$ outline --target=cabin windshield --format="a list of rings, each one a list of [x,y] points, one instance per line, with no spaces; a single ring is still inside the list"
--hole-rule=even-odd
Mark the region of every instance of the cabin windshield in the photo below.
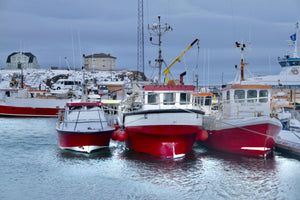
[[[257,90],[248,90],[247,93],[247,102],[252,103],[256,102],[257,98]]]
[[[230,100],[230,91],[227,91],[226,96],[226,100]]]
[[[163,96],[163,104],[166,105],[175,105],[175,100],[174,102],[175,98],[175,93],[164,93]]]
[[[205,101],[205,106],[210,106],[212,103],[212,96],[206,96]]]
[[[294,66],[300,66],[300,61],[281,61],[278,63],[282,66],[280,67]]]
[[[148,104],[157,105],[158,103],[158,94],[153,92],[149,92],[148,95]]]
[[[284,111],[287,112],[292,112],[294,109],[295,108],[289,107],[284,107]]]
[[[245,91],[243,90],[235,90],[234,92],[234,96],[235,102],[240,103],[246,102],[245,101]]]
[[[251,89],[247,90],[238,89],[233,91],[234,102],[237,103],[246,103],[244,102],[253,103],[258,102],[263,103],[267,103],[269,100],[269,96],[268,98],[269,91],[267,90],[255,90]],[[226,95],[228,99],[228,90],[226,94]]]
[[[192,96],[188,93],[180,93],[180,103],[181,105],[185,105],[189,104],[190,100],[190,96]]]
[[[196,96],[193,101],[193,105],[196,106],[211,106],[212,104],[212,96]]]
[[[268,102],[268,90],[260,90],[259,93],[259,101],[260,103],[264,103]]]

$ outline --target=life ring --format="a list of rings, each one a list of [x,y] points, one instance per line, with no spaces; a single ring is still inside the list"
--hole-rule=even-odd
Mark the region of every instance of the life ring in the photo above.
[[[297,75],[299,73],[297,69],[292,69],[291,72],[295,75]]]

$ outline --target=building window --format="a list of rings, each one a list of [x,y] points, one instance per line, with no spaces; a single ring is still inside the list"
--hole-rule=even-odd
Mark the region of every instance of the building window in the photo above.
[[[103,65],[101,66],[105,68],[106,66],[107,65]]]
[[[104,58],[101,60],[104,62],[107,60]]]

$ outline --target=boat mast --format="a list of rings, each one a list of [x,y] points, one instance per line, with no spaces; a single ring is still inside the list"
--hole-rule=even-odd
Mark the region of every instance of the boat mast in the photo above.
[[[166,23],[165,22],[165,26],[162,26],[160,22],[160,16],[158,16],[158,20],[159,22],[157,26],[157,24],[153,24],[151,28],[148,24],[148,30],[151,31],[155,34],[158,36],[158,43],[156,43],[152,42],[152,37],[150,37],[150,42],[155,45],[158,45],[159,47],[159,55],[157,59],[155,59],[155,64],[154,68],[158,68],[159,70],[159,72],[158,83],[161,84],[161,73],[162,63],[165,63],[166,66],[166,64],[163,58],[162,57],[161,52],[162,54],[161,45],[161,36],[166,32],[170,30],[173,30],[171,26]],[[151,61],[149,61],[149,64],[151,64]],[[150,36],[151,34],[151,32],[150,31]]]
[[[82,90],[81,101],[83,102],[87,102],[88,100],[87,93],[87,89],[85,77],[86,66],[83,66],[82,69],[83,75]],[[85,58],[85,54],[83,54],[83,59]]]
[[[298,32],[299,28],[299,24],[297,21],[296,26],[296,31],[295,35],[294,48],[293,56],[294,58],[298,58],[298,56],[297,49],[298,51],[297,44]]]
[[[244,81],[245,80],[244,75],[244,70],[246,69],[251,76],[254,77],[252,73],[249,71],[247,67],[246,66],[250,63],[245,63],[244,60],[244,54],[246,46],[244,43],[241,43],[235,42],[235,48],[240,48],[241,50],[241,59],[240,68],[238,69],[240,72],[240,81]],[[238,77],[238,72],[234,80],[234,82],[236,82]],[[236,66],[235,66],[236,68],[238,67]],[[249,44],[250,46],[250,43]]]

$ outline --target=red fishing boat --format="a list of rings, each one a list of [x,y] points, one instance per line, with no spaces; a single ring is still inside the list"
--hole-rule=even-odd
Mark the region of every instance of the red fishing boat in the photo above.
[[[173,158],[183,157],[186,153],[190,152],[196,139],[199,134],[202,134],[202,117],[204,113],[203,111],[193,108],[192,101],[192,95],[194,92],[194,86],[190,85],[146,85],[144,88],[144,98],[140,109],[120,112],[120,125],[122,129],[116,132],[116,137],[121,141],[126,141],[127,146],[135,151],[142,152],[162,157]]]
[[[159,68],[159,76],[157,85],[145,85],[138,95],[133,97],[131,100],[124,101],[120,107],[119,116],[119,124],[122,129],[117,132],[115,137],[121,141],[126,141],[126,145],[132,150],[166,158],[177,158],[182,157],[191,151],[194,143],[197,137],[202,138],[202,117],[204,112],[200,110],[194,105],[192,96],[196,88],[192,85],[183,85],[183,77],[185,72],[180,75],[180,80],[169,80],[168,76],[170,67],[177,61],[180,61],[180,57],[200,39],[195,39],[164,71],[167,84],[165,85],[160,82],[161,70],[162,63],[165,63],[161,55],[161,46],[159,49],[159,55],[156,61]],[[161,29],[158,30],[159,40],[161,39]],[[152,28],[157,29],[161,25]],[[158,18],[160,25],[160,16]],[[143,98],[138,100],[141,96]],[[159,41],[159,47],[161,41]]]
[[[2,99],[0,102],[0,116],[24,117],[57,117],[60,109],[64,109],[64,105],[65,105],[67,101],[70,101],[70,99],[64,98],[60,98],[55,95],[50,94],[49,91],[41,90],[14,89],[1,89]]]
[[[212,115],[205,116],[203,120],[203,130],[208,133],[208,138],[204,141],[197,141],[201,144],[210,148],[227,152],[259,156],[265,156],[273,150],[277,136],[281,130],[282,126],[279,120],[274,117],[271,117],[270,101],[271,97],[271,86],[265,85],[243,84],[244,76],[244,68],[246,65],[243,60],[243,52],[245,45],[237,43],[237,47],[241,46],[242,54],[241,65],[239,69],[241,72],[240,81],[234,81],[233,84],[227,86],[222,89],[222,98],[219,107],[219,112]]]

